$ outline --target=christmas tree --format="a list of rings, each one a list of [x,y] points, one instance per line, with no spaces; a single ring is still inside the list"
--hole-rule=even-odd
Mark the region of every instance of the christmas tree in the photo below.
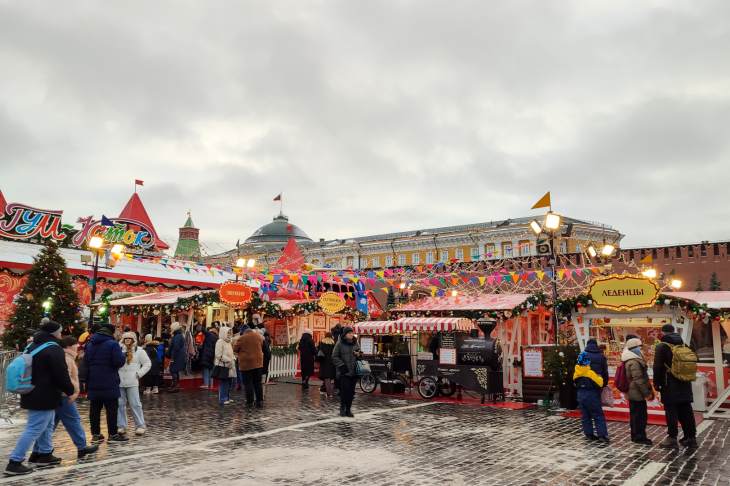
[[[711,291],[720,291],[721,289],[721,283],[718,278],[718,276],[716,272],[712,272],[710,280],[709,289]]]
[[[56,243],[50,242],[41,250],[29,272],[27,282],[17,298],[15,310],[10,319],[10,323],[2,335],[3,344],[7,347],[18,349],[24,349],[27,340],[40,326],[41,319],[46,316],[62,325],[64,334],[80,335],[83,329],[75,323],[79,315],[79,300],[66,268],[65,259],[60,255]]]

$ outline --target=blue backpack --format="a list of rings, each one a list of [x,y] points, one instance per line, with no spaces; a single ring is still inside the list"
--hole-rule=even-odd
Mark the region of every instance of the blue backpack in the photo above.
[[[6,391],[23,395],[32,392],[35,386],[32,383],[32,369],[33,357],[41,351],[53,345],[57,345],[57,343],[51,341],[43,344],[37,347],[32,351],[28,353],[27,349],[20,355],[11,361],[6,370]]]

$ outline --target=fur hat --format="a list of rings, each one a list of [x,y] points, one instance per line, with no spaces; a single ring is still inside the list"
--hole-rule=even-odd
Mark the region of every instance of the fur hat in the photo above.
[[[304,329],[303,332],[303,334],[307,334],[312,335],[313,333],[314,332],[310,329]]]
[[[182,329],[182,327],[179,322],[173,322],[171,325],[171,332],[173,333],[177,331]]]
[[[664,324],[661,329],[662,333],[667,334],[676,332],[675,331],[675,329],[673,325],[671,324]]]
[[[626,346],[625,344],[626,349],[632,349],[636,347],[640,347],[642,345],[642,341],[638,338],[631,338],[626,341]]]

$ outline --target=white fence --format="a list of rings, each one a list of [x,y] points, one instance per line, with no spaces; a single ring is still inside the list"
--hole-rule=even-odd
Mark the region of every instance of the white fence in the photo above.
[[[269,378],[274,378],[288,376],[295,376],[297,370],[298,358],[297,354],[287,354],[283,355],[272,355],[269,367]]]

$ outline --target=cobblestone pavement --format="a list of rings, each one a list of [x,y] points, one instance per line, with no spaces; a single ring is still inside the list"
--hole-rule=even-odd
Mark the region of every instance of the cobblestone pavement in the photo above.
[[[583,441],[578,420],[547,415],[539,410],[514,411],[502,409],[358,395],[354,406],[355,420],[336,417],[338,403],[321,398],[315,386],[305,395],[297,385],[278,384],[268,387],[266,409],[246,410],[235,395],[236,403],[222,410],[211,392],[199,391],[143,397],[148,433],[125,444],[102,445],[97,456],[76,462],[75,450],[61,426],[55,436],[56,454],[65,459],[60,467],[37,471],[23,478],[1,478],[0,484],[177,485],[223,484],[238,485],[477,485],[673,485],[677,484],[706,485],[730,484],[730,423],[708,421],[701,425],[700,449],[693,453],[632,445],[627,438],[627,424],[610,423],[612,443],[606,446]],[[0,428],[0,452],[6,458],[23,425],[19,422]],[[662,439],[663,428],[650,426],[651,437],[657,442]],[[82,417],[88,416],[88,406],[81,404]]]

